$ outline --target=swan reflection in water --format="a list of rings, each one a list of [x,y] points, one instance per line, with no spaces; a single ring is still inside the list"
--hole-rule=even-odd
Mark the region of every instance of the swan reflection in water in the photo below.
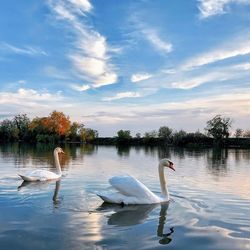
[[[161,206],[159,216],[159,220],[157,230],[157,236],[160,237],[159,243],[164,245],[169,244],[172,240],[171,236],[174,232],[174,227],[170,227],[170,232],[164,234],[164,228],[166,221],[167,210],[170,202],[158,204],[138,205],[132,205],[124,206],[106,203],[104,202],[96,211],[113,212],[108,218],[107,224],[110,225],[123,227],[124,226],[131,226],[144,223],[154,209]]]
[[[61,182],[61,180],[57,180],[59,181],[56,181],[55,190],[54,189],[53,199],[52,197],[53,203],[55,208],[58,208],[61,202],[61,198],[58,198],[59,191]]]
[[[39,189],[38,190],[44,189],[49,186],[49,184],[53,181],[42,182],[36,181],[38,182],[33,182],[23,181],[20,186],[18,186],[17,190],[20,191],[23,189],[32,190],[32,192],[35,188],[35,190]],[[60,197],[58,197],[61,181],[61,179],[60,179],[55,182],[55,187],[52,199],[55,208],[58,208],[61,202],[62,198]]]

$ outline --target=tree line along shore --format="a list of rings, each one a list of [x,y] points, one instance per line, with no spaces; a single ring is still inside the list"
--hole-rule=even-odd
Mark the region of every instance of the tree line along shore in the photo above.
[[[234,133],[230,133],[230,129],[232,125],[232,119],[230,118],[217,115],[207,122],[203,134],[199,131],[190,133],[183,130],[175,130],[167,126],[163,126],[156,130],[146,132],[142,135],[141,133],[137,133],[132,137],[130,130],[119,130],[114,137],[98,137],[98,131],[90,128],[86,128],[83,123],[73,122],[62,112],[54,111],[45,117],[36,117],[31,120],[26,114],[20,114],[11,119],[5,119],[0,122],[0,142],[13,142],[20,141],[32,143],[57,143],[61,142],[66,143],[89,143],[103,145],[115,145],[119,144],[124,145],[144,145],[161,146],[165,145],[182,146],[202,146],[207,147],[214,146],[250,148],[250,130],[236,129]]]

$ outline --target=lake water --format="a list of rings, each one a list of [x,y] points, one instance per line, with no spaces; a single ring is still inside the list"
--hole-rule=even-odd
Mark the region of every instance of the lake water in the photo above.
[[[201,250],[208,249],[250,249],[250,150],[232,149],[225,150],[209,149],[146,148],[142,147],[120,148],[112,146],[62,146],[66,154],[62,159],[63,176],[61,180],[41,183],[23,183],[17,174],[34,169],[47,169],[54,171],[52,147],[41,145],[34,146],[14,144],[10,145],[0,145],[0,249],[37,249],[184,249]],[[113,175],[129,174],[134,176],[156,193],[160,193],[160,187],[158,179],[158,161],[165,156],[175,162],[176,172],[169,170],[165,171],[168,181],[168,185],[171,197],[169,204],[129,206],[111,205],[103,204],[96,192],[112,190],[107,180]]]

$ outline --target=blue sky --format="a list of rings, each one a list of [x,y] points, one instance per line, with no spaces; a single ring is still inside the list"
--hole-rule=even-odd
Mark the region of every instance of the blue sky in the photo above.
[[[71,120],[82,122],[87,126],[98,130],[101,136],[113,136],[120,129],[130,129],[132,133],[150,131],[161,126],[169,126],[177,130],[182,129],[189,131],[203,130],[207,120],[218,114],[231,117],[234,121],[233,128],[249,129],[250,115],[250,0],[177,0],[173,1],[157,0],[128,0],[124,1],[110,0],[28,0],[24,1],[12,0],[1,0],[0,20],[0,119],[10,118],[19,113],[26,113],[29,117],[46,116],[53,110],[61,111],[70,116]]]

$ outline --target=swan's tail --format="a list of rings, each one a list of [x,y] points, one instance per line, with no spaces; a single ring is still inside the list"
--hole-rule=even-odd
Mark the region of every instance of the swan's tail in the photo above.
[[[25,181],[34,181],[32,178],[24,176],[25,175],[17,174]]]
[[[113,203],[108,197],[102,194],[96,193],[96,195],[100,197],[104,202]]]
[[[100,197],[103,201],[107,203],[120,204],[126,204],[122,198],[119,194],[109,194],[105,195],[105,194],[96,193],[96,195]]]

